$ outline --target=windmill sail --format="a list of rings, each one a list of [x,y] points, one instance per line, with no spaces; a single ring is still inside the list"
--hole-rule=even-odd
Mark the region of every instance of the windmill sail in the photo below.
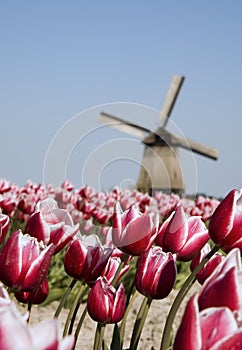
[[[105,124],[106,124],[119,131],[129,134],[129,135],[143,139],[147,134],[151,132],[151,130],[141,126],[134,123],[129,122],[122,119],[114,116],[110,114],[103,112],[101,112],[100,121]]]
[[[184,76],[182,76],[174,75],[173,77],[166,96],[161,108],[159,121],[163,121],[163,127],[165,127],[167,123],[175,103],[180,90],[184,80]]]

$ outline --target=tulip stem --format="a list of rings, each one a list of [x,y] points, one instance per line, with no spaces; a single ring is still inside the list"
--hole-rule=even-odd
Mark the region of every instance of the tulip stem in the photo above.
[[[119,275],[124,265],[124,263],[125,262],[121,261],[112,281],[112,285],[115,287],[117,286],[117,282],[118,282]]]
[[[29,323],[30,319],[32,306],[33,304],[32,303],[28,303],[28,309],[27,307],[28,312],[28,316],[27,323]]]
[[[67,289],[63,296],[62,297],[62,298],[54,315],[55,318],[59,318],[57,317],[59,316],[64,305],[68,297],[71,292],[77,281],[76,279],[73,279],[70,284],[67,288]]]
[[[87,313],[87,306],[86,306],[83,311],[80,319],[77,326],[75,333],[75,345],[76,345],[77,340],[82,326],[84,320]],[[74,349],[75,347],[74,345]]]
[[[18,216],[20,211],[18,208],[14,214],[13,218],[12,218],[8,232],[8,237],[14,232],[17,230],[18,222]]]
[[[100,350],[102,346],[102,343],[104,335],[106,325],[107,324],[98,322],[96,329],[95,337],[94,342],[93,350]]]
[[[152,300],[151,298],[146,297],[144,298],[139,311],[137,315],[131,339],[129,350],[136,350],[138,345],[139,340],[142,332],[145,321],[150,307]]]
[[[67,335],[70,324],[75,313],[76,305],[77,307],[78,303],[81,303],[82,298],[83,298],[89,289],[89,287],[87,286],[82,285],[79,290],[77,294],[76,295],[75,299],[72,306],[69,311],[65,324],[64,330],[63,333],[63,337]]]
[[[123,344],[124,335],[125,331],[126,322],[128,314],[135,300],[139,293],[136,289],[134,293],[131,297],[128,304],[124,315],[119,329],[120,339],[120,350],[122,350]]]
[[[213,247],[213,248],[208,254],[192,272],[188,277],[182,286],[175,299],[168,314],[164,329],[161,343],[160,350],[167,350],[170,346],[170,335],[172,331],[172,327],[174,319],[179,308],[184,298],[189,290],[192,286],[196,279],[196,276],[199,271],[208,261],[219,249],[218,245]]]

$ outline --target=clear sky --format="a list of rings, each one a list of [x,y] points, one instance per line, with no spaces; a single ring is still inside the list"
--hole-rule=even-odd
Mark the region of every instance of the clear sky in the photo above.
[[[142,156],[142,144],[110,128],[101,128],[98,120],[100,110],[111,111],[121,117],[153,129],[157,127],[155,110],[159,112],[173,73],[186,76],[185,81],[172,114],[171,119],[184,135],[198,141],[218,148],[221,153],[217,162],[195,155],[197,175],[196,180],[196,191],[223,197],[230,189],[242,187],[242,36],[242,1],[217,0],[211,1],[135,1],[10,1],[0,2],[0,41],[1,45],[0,86],[0,123],[1,127],[0,142],[1,151],[0,176],[22,185],[29,179],[38,182],[45,181],[45,158],[49,163],[48,153],[53,145],[57,145],[56,136],[71,125],[68,136],[63,134],[61,144],[73,147],[63,174],[78,186],[92,181],[91,174],[99,178],[101,188],[108,189],[129,179],[136,181]],[[52,160],[53,172],[57,171],[61,182],[62,174],[58,167],[58,159],[66,156],[60,146],[59,153]],[[153,109],[151,115],[132,111],[134,104],[146,106],[142,110]],[[114,102],[126,102],[132,104],[129,110],[123,110]],[[187,192],[195,190],[188,173],[186,180]],[[81,125],[71,124],[80,113],[91,108],[91,112],[81,113]],[[110,158],[105,158],[107,152],[106,147],[113,152]],[[96,166],[95,155],[104,162]],[[129,148],[134,161],[127,161]],[[88,171],[85,175],[87,160],[92,161]],[[180,158],[190,157],[183,151]],[[81,136],[73,135],[77,130]],[[107,103],[112,105],[96,107]]]

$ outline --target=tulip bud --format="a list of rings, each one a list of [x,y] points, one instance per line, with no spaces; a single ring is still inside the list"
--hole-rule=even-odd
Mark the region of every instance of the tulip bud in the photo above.
[[[97,235],[92,234],[88,236],[77,235],[75,239],[70,243],[67,249],[64,259],[64,265],[66,273],[74,278],[87,282],[94,282],[102,273],[112,252],[112,248],[102,246],[102,245]]]
[[[106,266],[102,274],[102,276],[106,276],[104,277],[108,280],[111,284],[121,263],[121,259],[119,257],[115,256],[111,256],[108,261]],[[118,283],[125,273],[130,269],[130,265],[129,264],[125,264],[121,270],[118,276],[117,275],[116,283]]]
[[[129,209],[123,212],[118,202],[115,207],[115,211],[113,217],[113,226],[112,235],[113,243],[122,251],[128,254],[133,255],[139,255],[151,247],[156,237],[158,228],[159,220],[158,214],[149,213],[147,214],[142,214],[137,211],[133,206]]]
[[[105,277],[100,277],[92,288],[89,294],[87,302],[87,306],[88,312],[90,316],[94,321],[104,323],[115,323],[119,322],[122,318],[124,314],[126,307],[126,297],[124,287],[122,282],[117,290],[107,281]]]
[[[199,271],[197,274],[197,279],[200,284],[203,284],[205,280],[209,277],[218,265],[222,262],[223,258],[222,254],[218,252],[217,251]],[[207,255],[211,250],[209,244],[207,243],[201,250],[193,259],[190,266],[192,272],[194,270]]]
[[[30,291],[38,287],[43,281],[47,275],[52,255],[54,251],[54,246],[51,244],[48,248],[34,238],[26,234],[24,236],[20,230],[12,234],[3,247],[0,253],[0,280],[9,287],[15,289],[25,291]]]
[[[203,222],[200,217],[196,216],[191,217],[187,217],[181,205],[176,208],[175,213],[170,220],[165,231],[163,235],[162,246],[165,251],[169,251],[174,254],[177,254],[177,259],[183,261],[188,261],[192,259],[200,250],[205,244],[209,238],[208,230]]]
[[[164,298],[169,294],[173,287],[176,281],[176,274],[177,274],[175,261],[172,254],[163,252],[161,248],[156,246],[151,248],[147,251],[140,255],[137,261],[137,268],[135,278],[135,285],[138,291],[142,294],[150,298],[155,299],[160,299]]]
[[[242,191],[232,190],[220,203],[214,212],[210,220],[209,227],[209,233],[213,241],[223,249],[227,253],[232,249],[238,247],[242,252]]]

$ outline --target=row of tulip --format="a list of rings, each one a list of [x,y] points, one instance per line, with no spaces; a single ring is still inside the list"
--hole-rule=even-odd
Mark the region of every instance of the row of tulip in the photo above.
[[[125,326],[128,313],[138,292],[144,296],[133,330],[129,348],[137,349],[147,314],[153,299],[164,299],[169,295],[177,280],[177,264],[191,261],[191,273],[181,288],[172,306],[166,322],[161,342],[161,349],[166,350],[171,346],[170,341],[172,326],[177,310],[196,277],[202,285],[201,292],[191,298],[187,306],[183,319],[174,340],[174,349],[239,349],[242,342],[242,306],[241,291],[242,287],[240,253],[242,249],[241,203],[242,193],[236,190],[231,191],[220,204],[215,200],[198,200],[192,207],[194,211],[203,210],[203,216],[193,215],[183,199],[175,200],[175,194],[169,197],[157,192],[156,199],[134,191],[129,196],[117,188],[108,194],[97,194],[88,186],[76,191],[68,181],[59,190],[49,186],[38,186],[28,183],[26,192],[18,189],[3,179],[0,186],[2,212],[0,216],[0,279],[8,288],[8,292],[22,303],[26,303],[30,312],[32,304],[42,303],[47,297],[49,292],[48,278],[52,259],[59,254],[64,253],[63,265],[66,273],[72,279],[50,324],[55,330],[52,338],[47,340],[42,324],[37,326],[42,337],[35,336],[35,330],[26,325],[26,320],[18,315],[4,287],[0,291],[0,333],[16,334],[12,338],[0,337],[0,349],[50,349],[74,349],[86,313],[97,322],[97,326],[93,348],[99,350],[103,346],[108,347],[104,339],[105,327],[107,323],[115,323],[111,349],[123,349]],[[75,289],[75,295],[61,339],[55,318],[58,318],[67,299]],[[85,297],[86,305],[73,336],[71,336],[80,305]],[[25,220],[24,234],[16,225],[16,219]],[[10,208],[11,193],[15,193],[14,197],[15,205]],[[208,229],[203,221],[210,218]],[[158,209],[162,202],[163,197],[164,209]],[[19,198],[26,199],[21,202]]]
[[[65,181],[61,187],[38,185],[29,181],[22,187],[16,185],[4,179],[0,179],[0,208],[12,218],[17,211],[19,219],[27,221],[28,217],[33,213],[37,202],[48,197],[54,198],[57,202],[59,207],[67,210],[71,215],[75,223],[79,223],[83,219],[97,222],[101,224],[107,224],[112,217],[114,204],[118,201],[124,210],[134,205],[141,213],[149,212],[158,213],[161,218],[167,218],[178,205],[182,205],[186,214],[190,216],[197,215],[201,216],[204,220],[208,220],[219,203],[217,199],[199,195],[194,199],[182,198],[178,195],[173,193],[169,195],[159,192],[155,192],[153,197],[135,190],[131,190],[127,189],[123,190],[117,187],[108,192],[96,192],[91,186],[84,186],[77,190],[69,181]]]

